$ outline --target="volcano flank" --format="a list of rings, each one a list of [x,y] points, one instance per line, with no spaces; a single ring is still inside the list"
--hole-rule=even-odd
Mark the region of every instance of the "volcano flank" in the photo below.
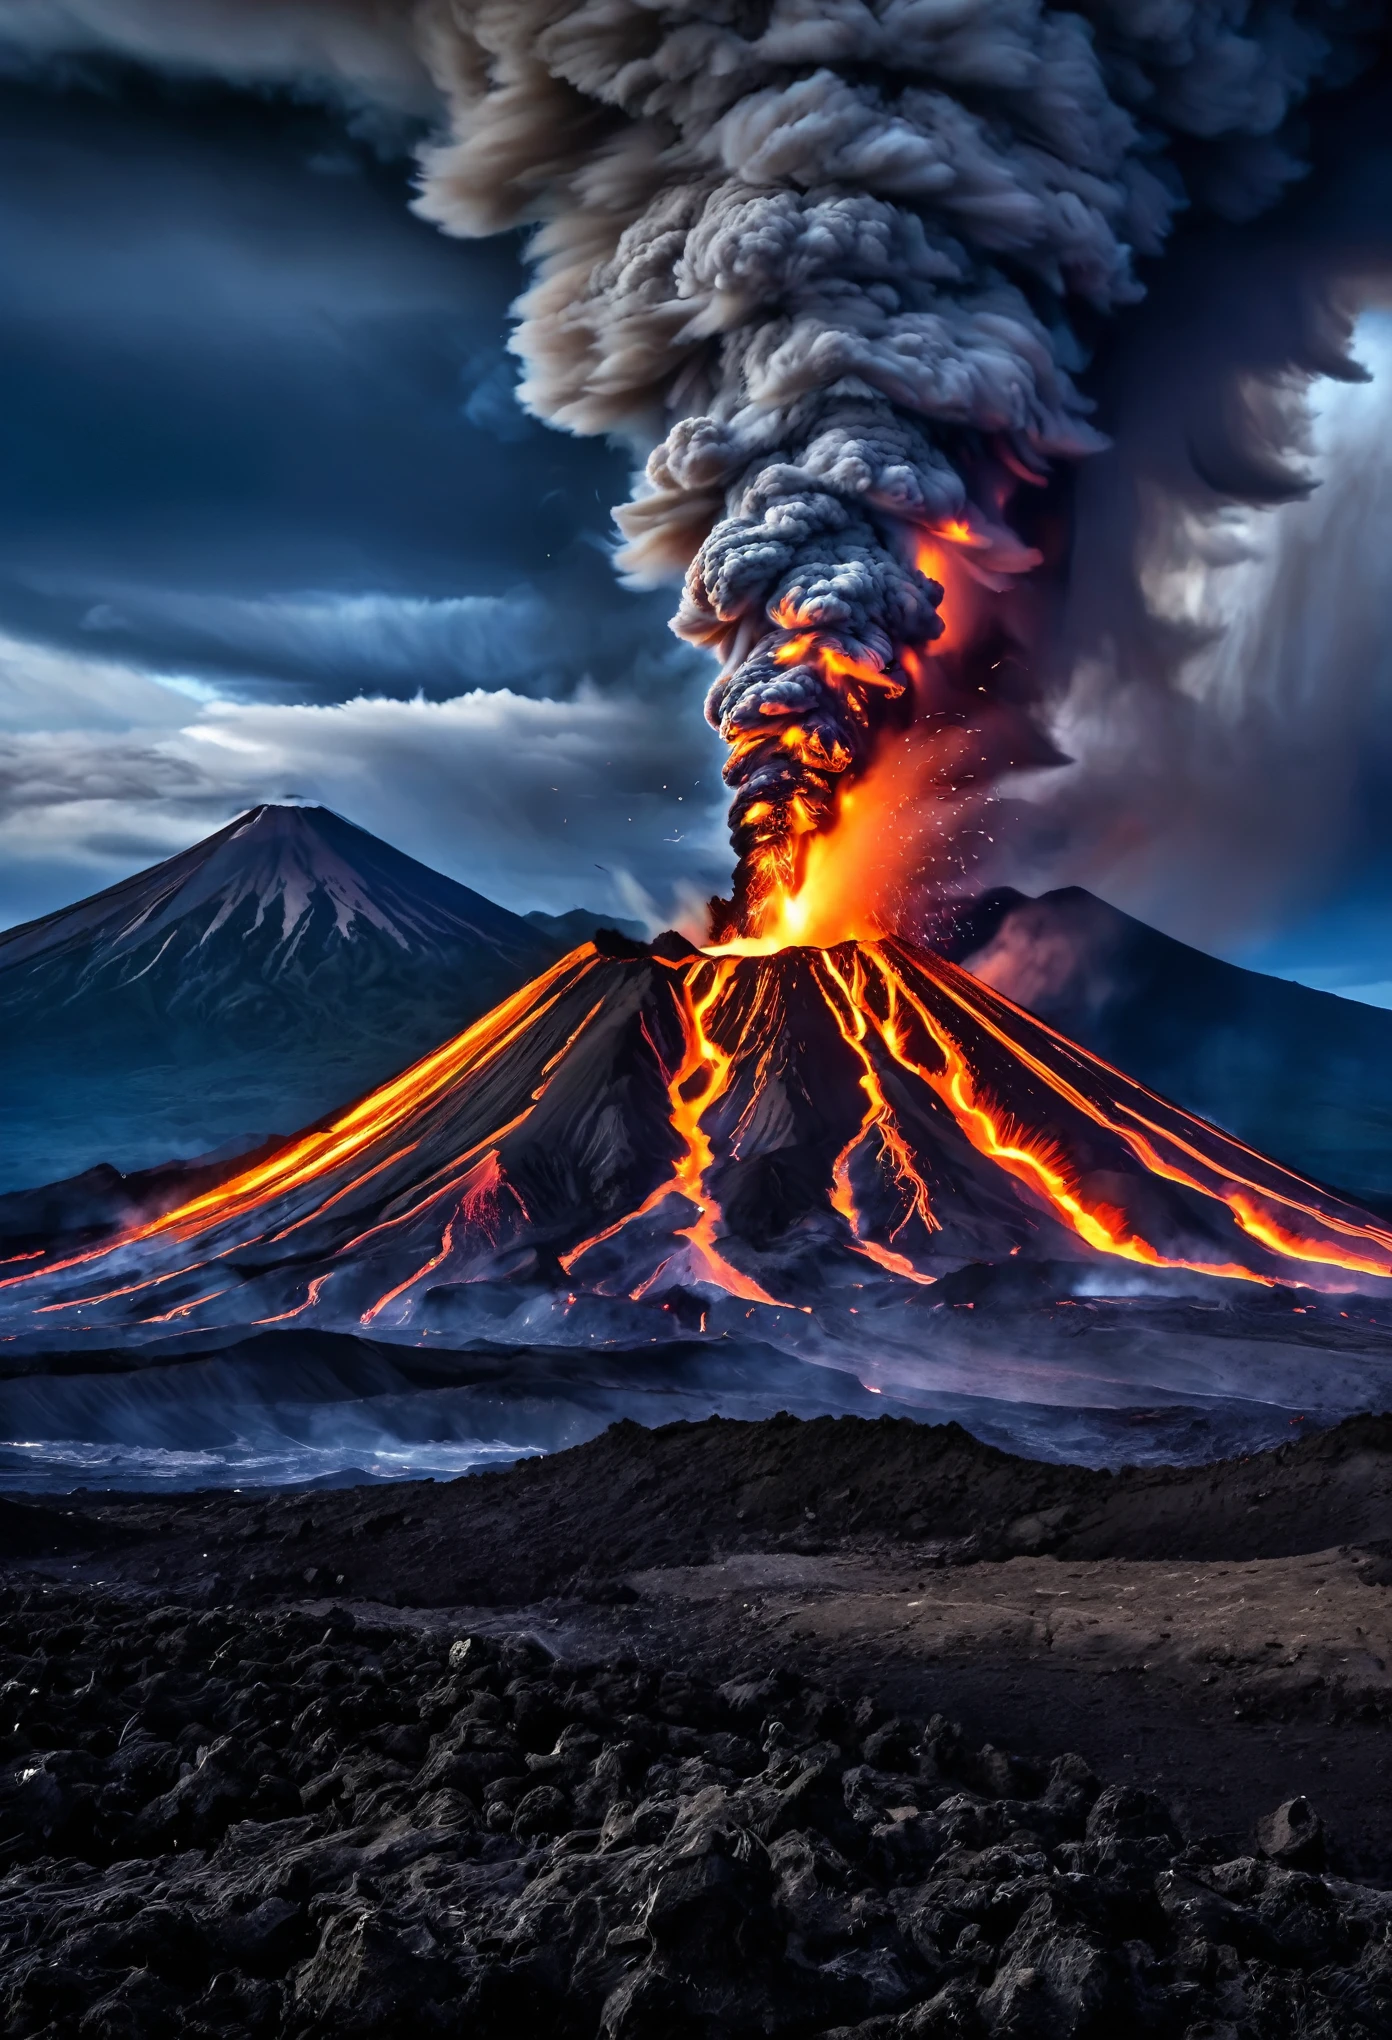
[[[331,1328],[414,1342],[507,1334],[545,1344],[755,1333],[812,1350],[821,1335],[874,1343],[854,1319],[874,1311],[874,1339],[922,1337],[946,1279],[969,1264],[1048,1266],[1056,1286],[1103,1290],[1131,1283],[1261,1293],[1378,1291],[1392,1275],[1392,1229],[1150,1093],[940,957],[894,938],[747,955],[699,951],[671,933],[648,948],[614,936],[580,947],[405,1073],[202,1194],[111,1237],[49,1240],[9,1259],[0,1289],[10,1353],[51,1349],[97,1333],[114,1344],[259,1325]]]

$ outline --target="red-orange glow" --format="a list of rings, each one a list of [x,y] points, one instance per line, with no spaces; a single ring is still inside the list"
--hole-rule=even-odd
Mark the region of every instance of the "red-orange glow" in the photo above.
[[[853,982],[847,983],[830,956],[823,955],[819,966],[840,992],[844,1013],[834,996],[827,1001],[842,1037],[862,1063],[861,1086],[868,1102],[862,1122],[833,1163],[831,1205],[845,1221],[859,1250],[887,1271],[921,1284],[930,1286],[934,1278],[919,1271],[908,1257],[875,1241],[864,1231],[849,1178],[851,1156],[873,1131],[879,1134],[883,1154],[906,1199],[906,1210],[890,1237],[895,1238],[915,1213],[929,1230],[937,1229],[929,1193],[896,1122],[871,1059],[864,1046],[867,1025],[862,970],[858,953],[853,962]]]
[[[554,1005],[565,980],[576,981],[596,962],[594,947],[588,943],[561,960],[446,1044],[355,1104],[328,1125],[291,1142],[247,1171],[102,1245],[0,1281],[0,1289],[97,1261],[122,1248],[165,1235],[188,1241],[351,1161],[461,1080],[478,1073],[521,1037],[522,1033]]]
[[[456,1226],[481,1236],[488,1245],[496,1244],[499,1229],[501,1196],[507,1191],[525,1215],[525,1205],[505,1177],[496,1148],[491,1148],[456,1186],[462,1191],[455,1209],[444,1228],[439,1249],[406,1279],[396,1284],[363,1313],[359,1322],[367,1327],[382,1311],[446,1262],[454,1251]]]
[[[961,650],[973,637],[982,608],[982,587],[961,561],[960,548],[979,547],[982,543],[960,519],[926,530],[914,548],[914,565],[921,574],[938,584],[944,590],[938,608],[941,633],[913,651],[930,659]]]
[[[894,674],[867,660],[859,660],[844,651],[839,645],[816,632],[798,630],[795,619],[784,617],[775,612],[774,620],[795,633],[777,646],[772,655],[777,664],[792,665],[808,662],[817,664],[827,680],[855,683],[859,687],[877,689],[893,699],[903,693],[903,685]]]
[[[685,1053],[668,1086],[672,1124],[683,1145],[670,1176],[645,1198],[641,1205],[559,1258],[568,1275],[588,1252],[616,1236],[635,1220],[647,1215],[674,1193],[698,1207],[694,1223],[677,1231],[693,1248],[701,1278],[751,1302],[776,1305],[777,1300],[726,1260],[718,1247],[716,1229],[720,1217],[719,1204],[706,1187],[705,1178],[715,1156],[702,1123],[705,1113],[725,1094],[734,1058],[711,1037],[705,1023],[728,989],[732,966],[719,961],[703,966],[709,973],[704,991],[694,993],[690,981],[679,981],[680,1008],[684,1024]],[[650,1287],[655,1275],[639,1287],[640,1294]]]
[[[1209,1263],[1165,1257],[1131,1229],[1124,1214],[1102,1204],[1087,1204],[1065,1161],[1047,1137],[1029,1136],[988,1100],[981,1097],[962,1052],[879,951],[875,951],[892,998],[890,1017],[881,1030],[887,1046],[901,1064],[928,1084],[948,1104],[964,1133],[978,1150],[1043,1195],[1070,1227],[1095,1250],[1154,1267],[1170,1267],[1213,1276],[1272,1284],[1273,1278],[1254,1273],[1237,1263]],[[940,1071],[923,1064],[909,1053],[894,1018],[898,994],[904,997],[944,1060]]]
[[[1269,1249],[1286,1257],[1334,1266],[1353,1272],[1386,1278],[1392,1271],[1386,1260],[1381,1262],[1344,1251],[1334,1251],[1281,1225],[1269,1216],[1258,1211],[1247,1198],[1234,1193],[1226,1200],[1241,1228]],[[1369,1235],[1377,1237],[1372,1228]]]
[[[803,765],[818,771],[838,775],[846,770],[852,762],[852,752],[837,738],[829,750],[820,732],[810,732],[800,723],[788,721],[772,729],[760,730],[737,739],[730,747],[730,764],[736,766],[746,757],[756,751],[767,753],[771,745],[785,751]],[[744,819],[747,826],[758,818],[753,809],[746,811]]]

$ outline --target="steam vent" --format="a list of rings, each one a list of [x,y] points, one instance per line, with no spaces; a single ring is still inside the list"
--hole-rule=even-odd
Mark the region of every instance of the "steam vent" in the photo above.
[[[113,1238],[69,1238],[12,1259],[2,1270],[0,1313],[12,1351],[166,1339],[181,1331],[295,1323],[422,1343],[437,1335],[458,1342],[505,1319],[534,1341],[718,1335],[869,1313],[932,1313],[942,1279],[969,1264],[1061,1264],[1164,1285],[1355,1291],[1392,1279],[1392,1230],[1152,1094],[934,954],[895,939],[744,955],[700,951],[670,933],[648,948],[610,937],[578,949],[402,1075],[208,1191]]]

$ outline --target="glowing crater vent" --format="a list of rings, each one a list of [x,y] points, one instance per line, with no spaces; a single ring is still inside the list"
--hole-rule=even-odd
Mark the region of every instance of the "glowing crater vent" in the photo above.
[[[57,1242],[0,1266],[0,1314],[8,1339],[45,1344],[294,1322],[417,1338],[477,1327],[479,1311],[521,1313],[534,1337],[582,1310],[605,1310],[594,1336],[630,1338],[646,1320],[699,1335],[741,1317],[911,1299],[966,1262],[1123,1263],[1185,1279],[1351,1292],[1392,1279],[1392,1229],[1149,1092],[939,957],[895,938],[744,954],[700,951],[671,935],[617,955],[581,947],[400,1077],[210,1191],[115,1238]]]

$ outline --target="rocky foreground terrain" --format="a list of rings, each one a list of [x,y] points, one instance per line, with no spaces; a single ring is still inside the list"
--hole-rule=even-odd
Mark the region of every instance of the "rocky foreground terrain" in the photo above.
[[[0,1519],[0,2017],[12,2035],[446,2035],[675,2040],[1172,2035],[1178,2040],[1392,2035],[1392,1829],[1385,1793],[1392,1420],[1367,1420],[1220,1468],[1104,1475],[1008,1459],[954,1429],[845,1420],[618,1428],[575,1452],[462,1482],[314,1493],[9,1501]]]

